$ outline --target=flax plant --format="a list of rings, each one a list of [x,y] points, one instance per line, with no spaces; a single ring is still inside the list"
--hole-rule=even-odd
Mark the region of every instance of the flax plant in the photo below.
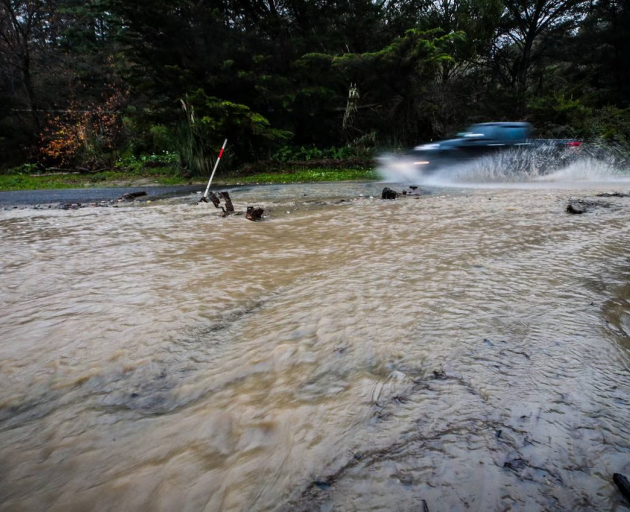
[[[174,141],[176,145],[181,167],[188,170],[192,174],[198,176],[208,175],[213,164],[213,160],[211,156],[206,155],[204,140],[204,132],[202,124],[196,121],[194,106],[186,100],[180,99],[185,116],[185,122],[183,122],[175,133]]]

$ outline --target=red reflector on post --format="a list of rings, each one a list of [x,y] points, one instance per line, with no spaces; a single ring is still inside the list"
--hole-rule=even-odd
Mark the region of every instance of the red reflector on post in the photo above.
[[[573,142],[569,142],[565,145],[572,147],[577,147],[581,146],[582,143],[578,141],[571,141]]]

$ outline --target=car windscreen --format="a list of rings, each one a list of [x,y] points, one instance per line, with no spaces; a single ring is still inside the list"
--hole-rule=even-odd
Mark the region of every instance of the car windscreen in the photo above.
[[[495,138],[497,129],[497,126],[489,125],[471,125],[462,135],[467,138],[484,138],[488,139]]]
[[[463,135],[464,137],[475,138],[491,139],[503,141],[507,143],[514,143],[526,140],[529,136],[529,127],[525,125],[511,125],[472,125]]]

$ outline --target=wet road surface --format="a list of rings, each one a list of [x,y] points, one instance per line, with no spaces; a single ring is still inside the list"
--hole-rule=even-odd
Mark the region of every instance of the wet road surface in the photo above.
[[[150,186],[128,187],[94,188],[46,190],[0,192],[0,207],[29,206],[40,204],[78,203],[82,204],[116,200],[125,194],[143,191],[148,194],[144,199],[166,197],[173,195],[183,195],[205,190],[205,185],[188,185],[186,186]]]

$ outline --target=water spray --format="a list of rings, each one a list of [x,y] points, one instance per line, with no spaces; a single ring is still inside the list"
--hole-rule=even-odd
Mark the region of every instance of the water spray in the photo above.
[[[216,161],[212,172],[206,189],[204,193],[199,202],[207,202],[208,193],[211,185],[211,183],[217,169],[225,148],[227,144],[227,138],[225,140]]]
[[[546,145],[524,151],[516,148],[498,153],[485,155],[468,161],[453,160],[431,168],[418,158],[407,156],[385,155],[379,158],[378,171],[383,181],[389,183],[412,183],[416,185],[442,187],[496,187],[500,186],[521,187],[549,187],[552,183],[568,185],[589,182],[597,183],[626,182],[630,181],[630,164],[627,157],[614,147],[590,146],[575,142],[567,143],[568,151],[558,151],[558,146]]]

